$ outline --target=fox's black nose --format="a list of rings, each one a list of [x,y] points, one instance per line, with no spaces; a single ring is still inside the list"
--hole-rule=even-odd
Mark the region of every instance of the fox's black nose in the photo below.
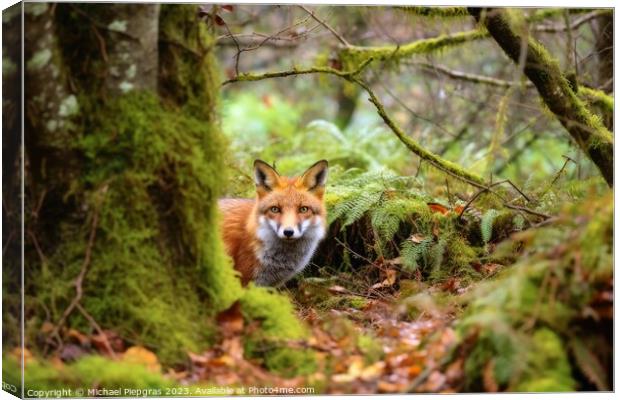
[[[290,229],[285,229],[283,232],[284,235],[288,238],[292,237],[294,233],[294,230]]]

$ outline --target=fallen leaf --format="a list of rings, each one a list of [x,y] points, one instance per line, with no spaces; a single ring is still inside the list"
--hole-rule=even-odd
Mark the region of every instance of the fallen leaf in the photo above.
[[[157,356],[149,350],[141,346],[132,346],[125,351],[122,356],[123,360],[128,362],[133,363],[144,365],[148,370],[155,372],[159,372],[161,369]]]
[[[242,315],[240,302],[237,301],[227,309],[219,313],[216,318],[220,332],[222,332],[224,336],[228,337],[240,334],[243,330],[244,326],[244,320]]]
[[[85,346],[89,344],[91,339],[87,336],[81,333],[75,329],[70,329],[67,333],[67,337],[75,342],[80,345]]]
[[[376,289],[388,287],[392,287],[395,284],[397,275],[397,271],[392,269],[387,269],[386,271],[385,269],[386,278],[382,282],[375,284],[371,286],[371,289]]]
[[[425,239],[425,236],[420,233],[416,233],[409,238],[410,241],[416,244],[422,243]]]
[[[105,354],[111,356],[106,346],[106,340],[112,350],[116,353],[122,353],[125,349],[125,345],[123,340],[116,332],[109,330],[104,330],[101,334],[97,334],[90,337],[91,342],[100,353]]]
[[[445,206],[438,203],[427,203],[432,212],[439,213],[443,215],[444,215],[451,211],[450,210],[449,208]]]
[[[331,293],[338,294],[348,294],[349,292],[350,291],[341,286],[337,285],[334,285],[328,288],[328,289]]]

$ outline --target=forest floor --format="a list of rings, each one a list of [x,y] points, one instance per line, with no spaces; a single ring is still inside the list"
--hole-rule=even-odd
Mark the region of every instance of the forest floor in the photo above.
[[[455,333],[451,326],[459,303],[458,299],[468,288],[458,288],[458,282],[452,280],[436,286],[427,286],[415,280],[399,280],[397,269],[385,268],[381,274],[383,279],[361,291],[358,283],[341,277],[299,279],[298,287],[287,290],[296,303],[299,315],[310,327],[311,335],[305,340],[282,343],[288,347],[315,350],[319,362],[315,373],[303,377],[283,378],[260,366],[260,360],[245,360],[243,353],[242,332],[253,327],[245,327],[241,312],[234,308],[222,314],[220,327],[223,339],[219,345],[203,354],[189,354],[193,364],[190,369],[170,373],[187,385],[207,380],[213,384],[223,386],[248,386],[292,388],[299,387],[316,387],[317,393],[350,394],[420,392],[457,392],[463,377],[463,359],[453,360],[449,357],[457,342]],[[438,306],[433,299],[436,294],[449,294],[451,300]],[[401,300],[417,291],[414,304]],[[413,308],[416,316],[412,318]]]

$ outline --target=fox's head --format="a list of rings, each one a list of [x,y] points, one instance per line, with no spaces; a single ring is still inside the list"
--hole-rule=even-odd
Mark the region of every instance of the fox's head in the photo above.
[[[267,239],[275,237],[284,240],[296,240],[301,238],[320,239],[325,235],[325,208],[323,202],[323,198],[328,169],[328,163],[324,160],[319,161],[306,170],[301,176],[291,178],[280,176],[276,170],[261,160],[255,160],[254,165],[254,173],[257,195],[257,212],[259,236]]]

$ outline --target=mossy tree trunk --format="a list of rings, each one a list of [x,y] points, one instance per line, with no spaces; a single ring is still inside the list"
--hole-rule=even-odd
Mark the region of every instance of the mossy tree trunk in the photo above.
[[[519,66],[523,44],[527,43],[524,61],[524,73],[535,86],[544,102],[555,115],[578,145],[589,157],[598,168],[609,186],[613,186],[613,138],[611,134],[599,120],[593,115],[584,102],[579,99],[560,69],[558,64],[541,44],[532,38],[524,35],[518,25],[526,22],[516,10],[507,10],[471,8],[470,12],[476,19],[480,23],[486,27],[490,34],[509,57]]]
[[[107,70],[105,84],[109,92],[113,95],[126,93],[132,90],[155,90],[157,83],[158,57],[158,35],[160,4],[110,4],[103,7],[105,18],[103,22],[107,25],[109,48],[106,62]]]
[[[224,251],[218,232],[217,199],[222,188],[226,142],[219,128],[216,111],[219,76],[212,52],[212,33],[197,16],[198,6],[184,5],[165,6],[144,4],[92,5],[27,3],[26,26],[27,93],[26,98],[26,143],[29,156],[26,205],[38,209],[36,218],[27,219],[27,230],[33,234],[26,247],[26,297],[38,300],[25,302],[28,317],[25,345],[36,352],[48,344],[62,352],[62,328],[71,327],[87,333],[97,330],[87,314],[104,329],[112,329],[128,342],[151,347],[166,365],[182,362],[188,352],[206,348],[216,328],[212,316],[241,297],[241,286]],[[40,328],[46,322],[57,327],[56,334],[42,339]],[[199,57],[183,49],[192,48],[196,41],[206,44]],[[173,30],[175,51],[162,44]],[[162,64],[174,69],[174,76],[162,75]],[[160,44],[165,49],[166,63],[159,63]],[[164,38],[159,27],[171,27]],[[81,308],[71,305],[78,299]]]

